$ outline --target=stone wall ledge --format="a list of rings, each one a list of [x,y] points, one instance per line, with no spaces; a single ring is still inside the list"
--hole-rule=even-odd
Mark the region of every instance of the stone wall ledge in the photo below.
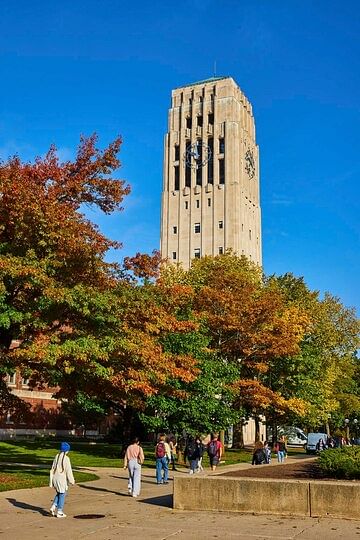
[[[266,514],[295,516],[343,518],[360,520],[360,482],[344,481],[288,480],[220,477],[221,476],[190,476],[174,478],[174,490],[173,505],[174,509],[187,510],[220,511],[259,514]]]

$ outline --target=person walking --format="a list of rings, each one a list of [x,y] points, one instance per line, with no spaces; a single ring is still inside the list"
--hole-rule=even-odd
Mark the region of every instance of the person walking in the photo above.
[[[160,434],[158,442],[155,448],[156,468],[156,478],[157,484],[168,484],[168,478],[169,464],[171,460],[171,453],[169,444],[165,441],[165,434]]]
[[[285,438],[284,436],[281,436],[279,440],[276,444],[276,447],[275,447],[277,454],[277,458],[279,463],[283,463],[285,459],[287,451],[286,443]]]
[[[218,434],[214,434],[212,437],[211,441],[208,443],[207,450],[210,462],[211,470],[215,471],[217,466],[220,462],[223,451],[221,442],[218,439]]]
[[[252,460],[252,465],[258,465],[265,464],[266,462],[266,454],[265,452],[263,443],[261,441],[257,441],[255,444]]]
[[[200,472],[199,465],[199,461],[202,457],[203,453],[203,448],[201,440],[199,436],[194,437],[190,436],[188,440],[187,445],[185,451],[186,456],[189,461],[190,467],[189,474],[193,474],[196,472]]]
[[[266,464],[270,464],[271,462],[271,449],[269,444],[266,440],[264,443],[264,450],[266,458],[266,461],[265,459]]]
[[[175,471],[177,470],[176,467],[177,446],[177,442],[175,437],[173,436],[171,436],[169,440],[169,444],[171,455],[171,460],[172,470]]]
[[[143,450],[140,445],[140,441],[138,437],[135,437],[130,445],[127,447],[124,458],[124,469],[128,469],[129,476],[128,489],[129,495],[135,498],[140,495],[141,485],[141,466],[144,461],[144,455]]]
[[[75,483],[70,460],[67,453],[70,451],[70,445],[66,442],[62,442],[60,446],[60,452],[55,457],[50,472],[50,481],[49,485],[56,490],[56,494],[50,510],[51,515],[58,518],[65,518],[64,508],[65,498],[69,484],[75,485]]]

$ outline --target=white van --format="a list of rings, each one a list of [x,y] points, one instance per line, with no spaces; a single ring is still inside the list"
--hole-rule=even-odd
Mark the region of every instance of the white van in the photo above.
[[[325,433],[318,432],[316,433],[308,433],[307,439],[306,450],[308,454],[312,453],[316,453],[316,448],[319,441],[321,439],[323,440],[324,444],[326,444],[327,438],[327,434]]]
[[[277,429],[278,437],[284,435],[286,439],[288,446],[301,447],[305,448],[307,441],[307,436],[304,431],[297,427],[293,426],[279,426]],[[269,429],[269,436],[271,439],[271,429]]]

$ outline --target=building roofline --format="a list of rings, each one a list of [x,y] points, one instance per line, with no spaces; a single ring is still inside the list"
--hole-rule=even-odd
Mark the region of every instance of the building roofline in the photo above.
[[[216,77],[211,77],[207,79],[197,81],[192,83],[186,84],[180,86],[175,88],[174,90],[177,90],[183,88],[190,87],[198,85],[202,85],[204,84],[217,82],[221,80],[228,79],[232,79],[233,81],[232,77],[228,76],[220,76]]]

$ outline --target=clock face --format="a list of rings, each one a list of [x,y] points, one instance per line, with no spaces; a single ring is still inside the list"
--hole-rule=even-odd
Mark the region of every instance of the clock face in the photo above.
[[[255,172],[256,170],[255,165],[255,161],[254,156],[251,150],[249,149],[248,149],[245,154],[245,170],[251,180],[255,176]]]
[[[184,156],[186,166],[190,168],[198,169],[202,167],[211,159],[212,155],[210,147],[204,143],[198,141],[188,146]]]

